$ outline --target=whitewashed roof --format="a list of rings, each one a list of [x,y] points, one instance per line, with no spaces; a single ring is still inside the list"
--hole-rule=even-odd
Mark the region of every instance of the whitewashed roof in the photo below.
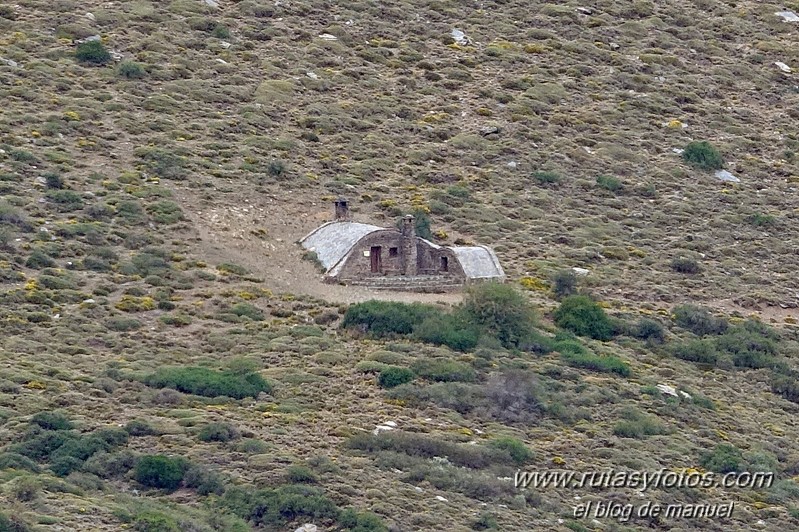
[[[385,230],[380,227],[362,223],[347,221],[332,221],[322,225],[300,240],[301,245],[307,250],[315,252],[318,258],[328,273],[346,257],[349,252],[358,241],[370,233]]]
[[[505,274],[493,250],[485,246],[463,246],[450,248],[456,256],[467,278],[474,279],[499,278],[504,278]]]

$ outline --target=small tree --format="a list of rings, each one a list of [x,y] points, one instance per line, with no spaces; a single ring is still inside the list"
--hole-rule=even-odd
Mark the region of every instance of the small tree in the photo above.
[[[98,65],[104,65],[111,61],[112,57],[100,41],[95,40],[82,43],[78,46],[75,55],[80,62]]]
[[[573,270],[561,270],[556,273],[553,279],[553,283],[552,290],[556,297],[559,299],[575,294],[577,285],[577,278]]]
[[[490,282],[477,284],[470,287],[460,310],[465,316],[488,334],[497,338],[505,348],[516,347],[531,333],[536,321],[535,312],[524,296],[509,285]]]
[[[717,170],[722,168],[724,163],[722,156],[716,148],[706,141],[696,141],[688,144],[685,148],[682,154],[683,160],[694,167],[705,170]]]
[[[555,322],[558,326],[569,330],[578,335],[605,341],[610,340],[613,336],[613,325],[603,309],[590,297],[581,295],[573,295],[564,299],[559,307],[554,313]]]
[[[135,468],[135,480],[145,486],[169,490],[174,490],[179,487],[188,468],[188,464],[185,459],[177,457],[170,457],[162,455],[149,455],[141,458]]]

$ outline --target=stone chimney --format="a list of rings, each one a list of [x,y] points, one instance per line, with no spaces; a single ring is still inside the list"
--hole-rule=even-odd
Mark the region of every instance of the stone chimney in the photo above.
[[[335,210],[335,221],[344,221],[350,219],[349,206],[347,200],[343,198],[339,198],[334,202]]]
[[[418,274],[417,265],[417,249],[415,223],[415,219],[413,215],[406,215],[401,222],[401,266],[403,275],[414,276]]]

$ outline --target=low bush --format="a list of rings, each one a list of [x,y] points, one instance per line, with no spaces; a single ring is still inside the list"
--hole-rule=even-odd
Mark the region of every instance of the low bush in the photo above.
[[[323,493],[321,489],[312,486],[302,485],[284,485],[273,488],[254,489],[247,487],[234,487],[227,490],[221,500],[222,505],[226,507],[236,515],[250,521],[254,526],[272,529],[283,529],[288,522],[298,520],[337,520],[341,513],[335,503]]]
[[[532,451],[521,441],[515,438],[509,437],[502,437],[488,441],[489,446],[507,451],[513,460],[518,465],[522,465],[530,461],[534,455]]]
[[[0,454],[0,469],[7,469],[26,470],[37,474],[40,470],[40,467],[32,460],[26,456],[12,452],[7,452]]]
[[[623,420],[616,425],[613,430],[614,435],[627,438],[634,438],[641,439],[647,436],[665,434],[669,432],[665,426],[656,418],[633,409],[627,409],[622,414]]]
[[[474,382],[477,377],[475,370],[468,365],[457,361],[437,359],[420,359],[413,363],[411,368],[415,374],[421,378],[437,382]]]
[[[643,318],[636,323],[633,329],[632,333],[635,338],[655,343],[664,343],[666,334],[664,326],[659,322],[651,319]]]
[[[377,434],[364,433],[351,437],[347,443],[348,448],[374,453],[382,451],[391,451],[422,458],[446,457],[449,462],[455,465],[475,469],[483,469],[495,464],[504,465],[515,465],[516,461],[509,448],[489,447],[485,446],[454,443],[426,435],[396,431]]]
[[[692,166],[704,170],[717,170],[722,168],[724,164],[723,158],[718,150],[707,141],[696,141],[688,143],[682,153],[683,160]]]
[[[248,303],[236,303],[229,311],[236,315],[236,316],[245,317],[255,321],[263,321],[265,318],[264,313],[257,307]]]
[[[137,62],[129,61],[124,61],[119,64],[117,70],[118,76],[128,79],[140,79],[146,76],[146,72],[143,66]]]
[[[80,62],[97,65],[104,65],[111,61],[112,57],[100,41],[94,40],[82,43],[76,48],[75,56]]]
[[[42,411],[32,416],[30,422],[44,429],[54,431],[74,429],[72,422],[64,415],[58,412]]]
[[[151,424],[147,422],[142,420],[135,419],[130,421],[125,425],[125,429],[131,437],[139,437],[153,435],[157,434],[157,431],[153,428]]]
[[[343,317],[341,328],[358,329],[365,333],[377,338],[411,334],[417,326],[427,318],[441,312],[433,306],[416,303],[410,304],[372,300],[349,306]]]
[[[477,345],[480,334],[479,329],[472,323],[462,318],[459,314],[445,314],[435,315],[428,318],[415,328],[415,337],[424,342],[439,345],[444,345],[458,351],[469,351]]]
[[[613,324],[604,311],[597,303],[588,296],[578,295],[565,297],[553,315],[556,324],[561,327],[581,336],[585,336],[599,340],[606,341],[612,339],[614,329]]]
[[[13,515],[9,517],[4,513],[0,513],[0,532],[28,532],[30,529],[27,524],[26,524]]]
[[[389,366],[380,370],[378,378],[378,381],[381,387],[386,388],[392,388],[412,381],[416,376],[414,372],[410,369],[396,366]]]
[[[719,473],[724,473],[737,472],[742,470],[743,456],[741,450],[729,444],[721,444],[716,446],[713,450],[702,454],[699,461],[700,465],[707,470]]]
[[[233,426],[227,423],[216,422],[205,425],[198,434],[198,438],[202,441],[207,442],[227,442],[239,438],[241,433]]]
[[[471,322],[487,335],[496,338],[505,348],[515,348],[527,338],[536,325],[536,313],[525,297],[511,286],[505,284],[490,282],[474,284],[466,292],[463,303],[459,310],[464,321]]]
[[[133,522],[133,529],[139,532],[180,532],[181,528],[173,517],[157,512],[147,511],[141,513],[136,516]]]
[[[553,276],[552,283],[552,290],[556,298],[560,300],[568,296],[573,295],[577,292],[577,276],[573,270],[567,269],[569,270],[560,270]]]
[[[753,320],[748,320],[742,324],[727,328],[725,332],[716,339],[716,345],[719,351],[731,354],[734,366],[757,369],[773,367],[778,363],[776,356],[778,352],[777,343],[779,339],[778,334],[763,323]]]
[[[258,373],[241,374],[219,371],[201,367],[165,367],[142,379],[149,386],[159,388],[171,388],[186,393],[208,397],[227,396],[237,399],[248,397],[257,397],[260,392],[271,392],[271,386]]]
[[[790,401],[795,403],[799,403],[799,380],[795,374],[776,374],[772,377],[771,384],[772,391]]]
[[[535,171],[532,176],[540,185],[556,184],[561,181],[561,177],[557,173],[549,171]]]
[[[672,311],[675,322],[681,327],[690,331],[699,336],[723,334],[727,329],[728,325],[727,319],[713,316],[707,309],[698,306],[686,304],[675,307]]]
[[[715,348],[714,344],[710,341],[705,339],[697,339],[674,344],[670,348],[671,353],[677,358],[688,361],[703,364],[715,365],[719,359],[719,355]]]
[[[188,461],[181,457],[171,457],[163,455],[147,455],[140,458],[134,470],[134,477],[136,481],[144,486],[173,491],[179,487],[189,467]]]
[[[292,465],[287,469],[286,476],[287,480],[291,483],[299,484],[300,483],[314,483],[318,481],[316,474],[307,467],[303,465]]]
[[[684,274],[697,274],[701,272],[701,267],[695,259],[684,257],[676,257],[670,262],[670,266],[673,271]]]
[[[204,466],[195,464],[188,467],[182,481],[186,487],[195,490],[198,494],[203,496],[211,494],[221,495],[225,490],[224,478],[217,472],[211,470]]]
[[[610,373],[614,373],[624,377],[630,376],[631,372],[629,365],[618,357],[611,355],[598,355],[591,353],[572,353],[566,352],[561,355],[564,362],[571,366],[599,372]]]
[[[596,178],[596,183],[598,187],[611,192],[618,192],[623,189],[623,185],[621,181],[617,178],[610,176],[605,175],[601,175]]]

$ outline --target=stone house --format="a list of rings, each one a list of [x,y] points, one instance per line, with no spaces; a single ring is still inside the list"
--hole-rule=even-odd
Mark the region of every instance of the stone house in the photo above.
[[[377,288],[420,291],[439,291],[476,281],[487,280],[505,281],[505,274],[494,252],[486,246],[440,246],[416,235],[413,215],[402,218],[399,228],[385,228],[351,220],[347,200],[340,199],[335,202],[335,220],[325,223],[300,240],[300,244],[307,250],[314,253],[324,269],[326,282],[336,282],[371,286]]]

